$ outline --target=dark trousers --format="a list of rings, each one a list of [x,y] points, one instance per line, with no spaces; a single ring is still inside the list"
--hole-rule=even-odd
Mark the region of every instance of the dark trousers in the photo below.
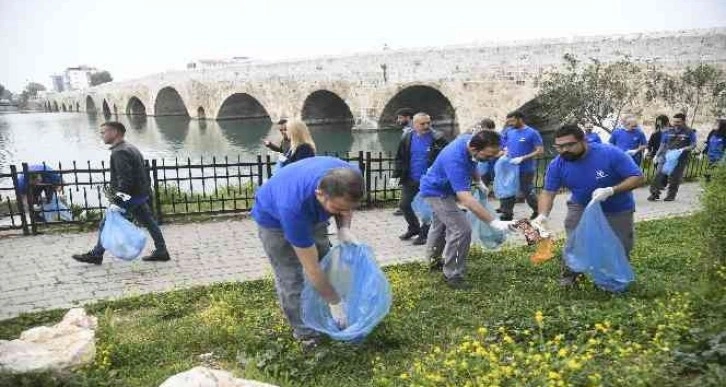
[[[683,152],[679,160],[677,165],[670,176],[669,176],[662,172],[663,162],[659,164],[658,171],[649,190],[653,196],[659,197],[662,190],[668,185],[667,196],[670,197],[675,198],[682,180],[683,175],[687,166],[689,158],[688,152]]]
[[[534,172],[520,172],[519,183],[519,194],[524,197],[527,203],[534,212],[538,212],[538,203],[533,184],[534,176]],[[516,197],[504,198],[500,199],[502,214],[508,217],[512,217],[517,198]]]
[[[403,213],[405,219],[408,225],[408,230],[417,232],[420,231],[421,226],[418,218],[412,208],[412,203],[419,190],[419,182],[407,179],[402,182],[402,192],[399,207]]]
[[[156,251],[166,251],[165,241],[160,229],[153,216],[150,207],[146,202],[138,205],[130,205],[126,210],[126,216],[131,216],[147,229],[154,242]],[[101,243],[101,236],[105,222],[105,216],[100,225],[98,241],[92,252],[93,255],[100,256],[104,254],[105,250]]]

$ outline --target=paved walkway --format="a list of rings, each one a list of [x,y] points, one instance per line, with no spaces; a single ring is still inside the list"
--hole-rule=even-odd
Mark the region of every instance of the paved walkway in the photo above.
[[[126,262],[107,256],[102,266],[81,264],[71,259],[71,254],[89,251],[96,239],[96,233],[42,235],[30,237],[16,236],[0,238],[0,319],[10,318],[21,313],[56,308],[64,308],[99,300],[220,282],[257,279],[270,273],[270,267],[259,242],[253,221],[248,219],[188,224],[173,224],[162,226],[173,260],[166,263]],[[400,242],[397,237],[405,229],[403,217],[392,216],[392,208],[357,212],[354,218],[353,231],[359,239],[372,245],[379,261],[386,265],[421,259],[425,248]],[[646,202],[646,189],[636,190],[637,209],[636,220],[644,220],[685,214],[694,210],[700,190],[699,184],[684,184],[676,202]],[[565,208],[565,196],[559,195],[549,223],[561,234]],[[530,212],[526,204],[516,206],[516,218],[528,216]],[[516,236],[513,243],[524,238]]]

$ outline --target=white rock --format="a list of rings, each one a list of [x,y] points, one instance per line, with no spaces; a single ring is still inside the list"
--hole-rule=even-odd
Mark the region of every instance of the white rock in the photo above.
[[[59,370],[92,362],[95,356],[95,331],[97,324],[97,319],[92,316],[88,316],[82,308],[75,308],[68,311],[61,322],[51,327],[36,327],[25,331],[21,334],[19,339],[10,341],[0,340],[0,371],[12,372],[16,373],[49,370]]]
[[[215,370],[204,367],[196,367],[184,372],[180,373],[169,378],[158,387],[276,387],[276,386],[264,383],[242,379],[235,378],[230,372]]]

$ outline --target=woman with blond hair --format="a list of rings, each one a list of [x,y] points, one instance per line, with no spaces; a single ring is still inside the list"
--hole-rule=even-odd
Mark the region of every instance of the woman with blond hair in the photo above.
[[[284,154],[285,158],[281,165],[283,167],[289,164],[302,159],[315,156],[316,151],[314,142],[307,126],[302,120],[292,120],[287,123],[287,133],[290,139],[290,149]]]

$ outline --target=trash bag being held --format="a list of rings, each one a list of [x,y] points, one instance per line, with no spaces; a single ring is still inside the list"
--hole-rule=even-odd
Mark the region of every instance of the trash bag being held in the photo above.
[[[497,199],[515,197],[519,189],[519,165],[511,164],[510,158],[503,156],[498,159],[494,167],[495,174],[494,181],[494,192]]]
[[[663,167],[662,172],[668,176],[670,176],[673,172],[677,166],[681,156],[683,152],[683,149],[673,149],[675,150],[670,150],[666,152],[665,157],[665,161]]]
[[[369,246],[362,244],[346,243],[333,247],[320,263],[322,268],[334,288],[344,303],[348,326],[340,330],[331,316],[328,304],[319,294],[307,278],[301,295],[301,306],[303,322],[310,328],[328,335],[335,340],[344,341],[359,341],[369,334],[375,327],[389,312],[392,300],[391,290],[387,279],[379,267]]]
[[[117,257],[124,260],[134,260],[140,255],[146,243],[146,235],[142,230],[126,219],[120,211],[107,210],[101,234],[101,243],[103,247]]]
[[[426,224],[431,224],[433,216],[433,211],[429,204],[424,200],[420,192],[414,197],[414,199],[412,202],[412,207],[414,212],[419,219],[421,223]]]
[[[43,217],[46,222],[53,222],[62,220],[67,221],[72,221],[73,216],[71,212],[65,203],[58,198],[57,194],[54,193],[49,202],[43,205],[42,209],[42,213]]]
[[[586,207],[578,225],[568,240],[564,250],[565,262],[572,271],[580,273],[586,273],[592,277],[594,283],[601,289],[615,293],[624,291],[630,283],[634,281],[635,276],[626,254],[624,247],[610,226],[599,202],[592,202]]]
[[[506,239],[506,234],[493,228],[486,223],[482,221],[470,211],[467,214],[472,230],[472,243],[477,244],[489,249],[494,249],[500,246]],[[479,202],[492,216],[497,217],[494,209],[483,194],[477,188],[473,195]]]

